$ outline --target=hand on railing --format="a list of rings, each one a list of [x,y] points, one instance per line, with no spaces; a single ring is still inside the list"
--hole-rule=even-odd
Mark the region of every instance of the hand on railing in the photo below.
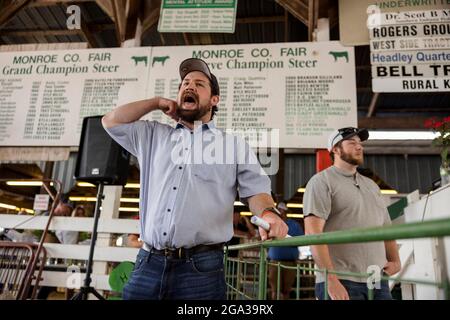
[[[266,213],[263,218],[256,216],[252,216],[251,222],[259,227],[259,232],[263,241],[267,240],[269,238],[284,238],[288,236],[287,231],[288,233],[288,228],[286,224],[280,217],[273,213]]]

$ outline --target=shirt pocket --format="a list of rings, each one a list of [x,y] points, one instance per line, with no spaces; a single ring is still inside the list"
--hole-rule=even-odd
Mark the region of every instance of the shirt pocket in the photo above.
[[[217,184],[228,185],[235,184],[236,178],[236,169],[235,165],[229,164],[194,164],[193,167],[193,173],[195,178],[202,182]]]

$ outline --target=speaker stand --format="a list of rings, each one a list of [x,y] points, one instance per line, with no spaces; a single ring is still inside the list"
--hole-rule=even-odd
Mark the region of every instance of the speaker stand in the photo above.
[[[93,230],[92,231],[90,247],[89,256],[87,263],[86,278],[85,276],[84,285],[79,289],[81,290],[70,299],[73,300],[87,300],[90,292],[92,294],[100,300],[105,300],[95,289],[90,286],[92,280],[91,278],[93,259],[94,250],[97,238],[97,232],[98,222],[100,214],[100,208],[104,197],[103,194],[103,189],[104,187],[103,182],[100,182],[98,186],[98,190],[95,209]]]

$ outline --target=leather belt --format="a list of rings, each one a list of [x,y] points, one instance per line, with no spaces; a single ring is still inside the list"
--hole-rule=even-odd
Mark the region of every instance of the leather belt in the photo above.
[[[193,255],[198,253],[210,251],[223,251],[224,243],[221,243],[209,245],[198,245],[191,248],[177,248],[169,249],[171,248],[161,249],[157,249],[151,246],[146,243],[143,243],[142,249],[153,254],[160,255],[167,257],[175,258],[180,259],[184,259],[188,258]]]

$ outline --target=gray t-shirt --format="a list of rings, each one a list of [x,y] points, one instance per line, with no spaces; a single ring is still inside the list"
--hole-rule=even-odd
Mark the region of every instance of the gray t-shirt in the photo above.
[[[325,232],[390,225],[391,221],[379,188],[372,180],[358,173],[354,175],[332,166],[312,177],[306,187],[303,200],[305,217],[311,214],[326,220],[324,228]],[[384,242],[369,242],[365,243],[358,243],[331,245],[328,246],[331,259],[336,271],[363,273],[367,273],[367,268],[372,265],[377,265],[382,269],[387,261]],[[339,278],[358,282],[367,282],[365,278],[338,275]],[[324,278],[322,273],[316,272],[316,283],[324,282]]]

